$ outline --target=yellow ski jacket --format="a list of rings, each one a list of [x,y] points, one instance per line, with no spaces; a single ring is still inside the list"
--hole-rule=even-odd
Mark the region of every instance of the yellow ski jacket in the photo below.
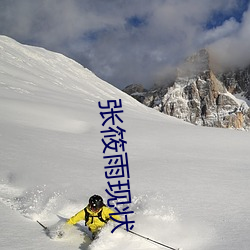
[[[103,206],[98,212],[94,212],[92,211],[87,207],[85,208],[89,214],[89,216],[88,221],[85,221],[86,224],[91,232],[94,233],[96,232],[103,227],[106,223],[104,222],[109,220],[110,218],[110,213],[115,213],[111,209],[105,206]],[[85,210],[83,209],[69,219],[67,222],[67,224],[69,224],[73,225],[82,220],[85,220]],[[116,215],[112,216],[114,219],[119,220],[121,219],[119,215]],[[97,217],[101,210],[102,211],[101,214],[101,218],[103,219],[104,221],[102,221]]]

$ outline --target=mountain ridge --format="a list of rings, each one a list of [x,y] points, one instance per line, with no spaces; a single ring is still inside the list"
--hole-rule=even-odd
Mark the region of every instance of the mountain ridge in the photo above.
[[[148,106],[168,115],[176,117],[193,124],[212,127],[216,127],[240,129],[248,130],[250,126],[250,110],[247,103],[250,96],[250,67],[241,70],[237,69],[223,72],[216,71],[213,67],[208,49],[202,49],[185,60],[176,70],[176,77],[171,85],[167,85],[155,86],[149,90],[142,90],[142,86],[138,85],[131,85],[122,90],[129,94],[142,103]]]

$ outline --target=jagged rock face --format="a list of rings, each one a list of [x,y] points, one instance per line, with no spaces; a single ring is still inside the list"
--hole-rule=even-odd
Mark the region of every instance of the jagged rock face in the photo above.
[[[211,76],[205,80],[200,78],[184,79],[186,78],[179,79],[175,82],[174,86],[170,88],[162,100],[161,107],[163,112],[169,115],[177,117],[194,124],[215,127],[238,128],[246,128],[249,126],[247,118],[248,114],[248,106],[244,103],[239,103],[236,98],[227,91],[219,81],[215,81]]]
[[[210,68],[209,63],[209,53],[205,50],[201,50],[200,52],[189,58],[179,70],[179,74],[173,86],[168,90],[163,99],[162,104],[163,112],[170,115],[177,117],[194,124],[214,127],[241,128],[246,128],[249,126],[247,117],[248,107],[246,103],[238,101],[235,97],[228,92],[226,86],[220,81],[219,81]]]
[[[250,99],[250,66],[249,66],[244,69],[230,70],[232,71],[225,72],[221,74],[218,74],[218,79],[224,83],[227,88],[229,92],[234,94],[237,93],[242,93],[249,101]]]
[[[149,91],[140,92],[140,101],[148,106],[156,109],[168,115],[174,116],[197,125],[216,127],[243,129],[248,129],[250,126],[250,110],[248,106],[245,102],[234,97],[231,93],[236,93],[237,88],[242,91],[241,85],[248,86],[249,82],[249,70],[248,73],[242,71],[234,74],[244,76],[245,81],[240,78],[234,78],[237,83],[233,82],[232,77],[229,73],[220,75],[223,79],[230,79],[225,84],[216,77],[209,65],[209,55],[206,50],[202,50],[186,60],[182,66],[178,70],[177,78],[171,87],[154,88]]]
[[[138,84],[132,84],[128,86],[123,90],[123,91],[128,94],[130,95],[136,93],[141,93],[146,91],[143,86],[144,85]]]
[[[124,92],[132,96],[137,100],[138,100],[138,101],[143,103],[144,99],[145,99],[144,95],[145,95],[147,91],[143,86],[144,85],[138,84],[132,84],[128,86],[123,89]]]

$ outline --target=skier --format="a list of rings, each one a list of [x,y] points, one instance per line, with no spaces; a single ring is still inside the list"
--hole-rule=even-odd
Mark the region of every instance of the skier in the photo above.
[[[98,195],[92,195],[89,200],[89,204],[83,209],[73,216],[67,221],[67,224],[71,225],[75,224],[81,220],[85,220],[85,224],[89,229],[92,233],[92,238],[94,239],[97,235],[101,229],[109,220],[113,218],[116,220],[120,220],[121,219],[119,215],[113,215],[112,218],[109,215],[115,212],[113,211],[104,204],[103,201],[102,197]]]

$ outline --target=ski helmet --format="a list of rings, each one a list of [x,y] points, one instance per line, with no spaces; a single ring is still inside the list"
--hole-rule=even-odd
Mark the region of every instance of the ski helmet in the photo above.
[[[94,195],[90,197],[89,202],[89,206],[91,210],[98,210],[103,207],[104,204],[103,201],[102,197],[98,195]]]

